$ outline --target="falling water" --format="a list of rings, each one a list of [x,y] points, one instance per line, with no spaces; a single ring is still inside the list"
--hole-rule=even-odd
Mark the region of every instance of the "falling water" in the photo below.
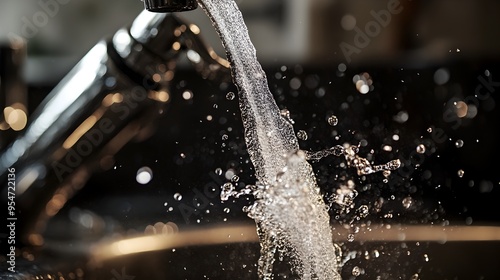
[[[311,167],[306,160],[306,155],[299,150],[298,143],[291,124],[282,117],[268,86],[265,73],[257,60],[255,48],[251,42],[240,11],[233,0],[201,0],[200,4],[211,19],[219,34],[231,62],[233,78],[239,89],[240,106],[245,132],[245,139],[249,154],[256,171],[257,185],[264,186],[255,191],[256,202],[247,209],[249,216],[256,221],[261,242],[261,256],[259,262],[259,276],[264,279],[272,279],[272,267],[276,250],[284,250],[294,264],[294,268],[302,279],[340,279],[337,269],[337,263],[329,225],[329,216],[318,187]]]
[[[266,76],[256,57],[256,51],[250,39],[241,13],[233,0],[199,0],[200,4],[211,19],[222,41],[231,64],[233,78],[239,90],[239,98],[247,148],[256,172],[257,184],[236,192],[233,183],[224,184],[220,198],[225,201],[231,196],[253,194],[255,198],[254,204],[244,209],[256,222],[261,245],[261,256],[259,260],[259,276],[263,279],[272,279],[273,264],[277,250],[290,258],[294,269],[301,279],[340,279],[338,249],[333,243],[327,208],[320,193],[313,171],[307,160],[316,160],[329,155],[344,155],[349,165],[357,168],[359,176],[385,170],[392,170],[400,166],[399,161],[390,162],[384,165],[373,166],[365,159],[358,156],[356,146],[343,147],[339,146],[324,151],[313,153],[299,150],[298,141],[287,113],[281,112],[275,102],[268,86]],[[297,135],[302,139],[308,138],[306,131],[299,131]],[[331,119],[331,124],[336,126],[336,119]]]

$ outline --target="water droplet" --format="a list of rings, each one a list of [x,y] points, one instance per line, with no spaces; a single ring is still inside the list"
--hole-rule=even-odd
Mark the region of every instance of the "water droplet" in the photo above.
[[[427,262],[429,261],[429,258],[427,254],[424,254],[423,257],[424,257],[424,261]]]
[[[227,134],[224,134],[222,137],[223,142],[224,141],[229,139],[227,138],[229,138]]]
[[[346,64],[342,63],[341,62],[338,66],[338,70],[341,72],[345,72],[347,69],[347,68]],[[354,18],[353,16],[352,18]],[[354,26],[353,27],[354,29]]]
[[[355,84],[356,88],[360,93],[365,94],[369,92],[371,90],[373,90],[373,81],[369,73],[365,72],[360,74],[353,77],[353,83]]]
[[[233,92],[228,92],[226,95],[226,99],[229,100],[234,100],[235,96],[235,93]]]
[[[295,77],[291,79],[289,83],[290,88],[294,90],[298,90],[302,85],[302,81],[297,77]]]
[[[413,199],[410,197],[405,197],[402,201],[402,203],[403,207],[407,209],[410,208],[413,203]]]
[[[361,218],[365,218],[369,213],[369,207],[367,205],[364,205],[360,206],[358,210],[359,214],[359,215]]]
[[[372,253],[373,257],[377,258],[381,255],[380,254],[378,250],[374,250]]]
[[[465,172],[463,171],[465,170],[460,169],[460,171],[459,169],[457,173],[460,178],[462,178],[463,177]]]
[[[139,168],[136,174],[136,181],[141,184],[143,184],[143,185],[148,183],[152,180],[153,174],[152,170],[148,167],[146,166]]]
[[[304,130],[300,130],[297,132],[297,136],[300,140],[304,140],[304,141],[308,139],[308,135],[307,134]]]
[[[350,233],[349,235],[348,233],[347,240],[349,242],[353,242],[355,238],[354,234]]]
[[[235,174],[235,170],[231,168],[227,170],[224,175],[226,179],[230,180]]]
[[[404,111],[399,111],[397,115],[393,117],[394,120],[399,123],[404,123],[409,120],[409,116],[408,112]]]
[[[419,274],[415,274],[411,276],[410,280],[418,280],[419,278]]]
[[[450,72],[445,68],[439,68],[434,74],[434,82],[438,85],[442,85],[446,84],[449,80],[450,76]]]
[[[432,127],[429,127],[427,130],[428,133],[432,133],[433,130]]]
[[[235,175],[233,177],[232,175],[231,181],[234,183],[238,182],[240,178],[238,177],[240,176]]]
[[[230,213],[230,209],[228,208],[224,208],[224,213]]]
[[[222,188],[220,196],[222,201],[227,201],[229,198],[230,197],[235,194],[235,189],[233,184],[229,182],[223,185]]]
[[[398,159],[390,161],[386,164],[388,169],[391,170],[395,170],[401,167],[401,161]]]
[[[280,115],[291,124],[295,124],[294,120],[290,117],[290,111],[287,109],[283,109],[281,110],[280,111]]]
[[[388,145],[384,145],[382,148],[383,150],[388,152],[392,151],[392,146]]]
[[[165,201],[164,206],[167,206],[168,204],[168,202],[166,202]]]
[[[463,147],[464,143],[464,141],[460,139],[458,139],[455,143],[456,148],[460,148]]]
[[[221,168],[217,168],[216,170],[215,168],[215,174],[220,176],[221,174],[222,176],[222,172],[223,172]]]
[[[391,171],[389,170],[384,170],[382,173],[385,178],[386,176],[386,178],[390,176],[391,175]]]
[[[426,149],[424,145],[423,144],[419,144],[416,148],[417,153],[421,154],[425,153]]]
[[[182,195],[179,193],[175,193],[173,197],[174,197],[174,199],[178,201],[182,200]]]
[[[327,120],[329,124],[329,125],[334,126],[336,126],[338,123],[338,118],[336,116],[332,115],[333,116],[330,116]]]
[[[183,92],[182,95],[182,96],[184,100],[188,100],[192,99],[194,95],[193,94],[191,91],[187,90]]]
[[[353,276],[357,276],[361,275],[361,270],[358,266],[354,266],[352,270],[352,274]]]

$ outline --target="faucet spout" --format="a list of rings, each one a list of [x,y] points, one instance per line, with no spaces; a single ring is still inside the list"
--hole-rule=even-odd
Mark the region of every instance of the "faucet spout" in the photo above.
[[[145,9],[151,12],[165,13],[170,12],[179,12],[192,10],[197,8],[197,4],[196,0],[144,0]]]

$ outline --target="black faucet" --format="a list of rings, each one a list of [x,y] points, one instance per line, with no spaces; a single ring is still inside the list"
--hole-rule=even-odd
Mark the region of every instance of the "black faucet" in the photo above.
[[[192,10],[197,8],[197,4],[196,0],[144,0],[145,9],[151,12],[158,12],[162,13],[169,12],[179,12]]]

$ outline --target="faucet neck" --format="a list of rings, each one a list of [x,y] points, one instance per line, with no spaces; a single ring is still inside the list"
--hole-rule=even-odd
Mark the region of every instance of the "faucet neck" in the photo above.
[[[122,29],[116,33],[112,41],[113,46],[127,67],[133,70],[143,77],[146,77],[156,73],[156,69],[165,69],[167,72],[173,70],[179,60],[180,54],[185,53],[189,61],[195,66],[195,70],[199,72],[204,78],[227,82],[231,81],[228,61],[220,57],[209,47],[204,44],[199,34],[199,28],[192,24],[187,23],[177,17],[172,13],[151,13],[144,10],[136,19],[129,30]]]

